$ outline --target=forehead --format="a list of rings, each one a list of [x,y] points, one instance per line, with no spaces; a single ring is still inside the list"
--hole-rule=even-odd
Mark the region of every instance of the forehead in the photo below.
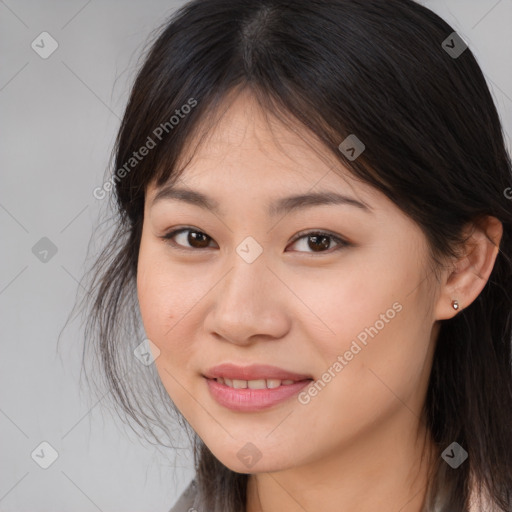
[[[250,93],[242,91],[232,97],[228,97],[203,127],[199,126],[195,134],[186,145],[180,157],[177,168],[184,167],[178,181],[190,187],[212,190],[230,190],[245,193],[249,189],[255,193],[260,192],[264,195],[273,195],[280,190],[298,192],[313,191],[317,188],[328,188],[342,192],[350,191],[368,197],[376,193],[375,189],[354,178],[353,174],[332,153],[327,147],[302,125],[290,118],[284,123],[271,112],[264,110]],[[154,197],[159,190],[152,183],[148,188],[149,196]]]
[[[334,159],[323,145],[309,132],[295,120],[287,118],[285,124],[271,112],[263,109],[251,94],[242,91],[231,102],[228,98],[221,108],[217,119],[209,129],[198,147],[192,162],[194,168],[200,167],[200,160],[222,161],[225,167],[234,162],[237,168],[244,166],[251,167],[255,158],[258,164],[265,163],[267,167],[277,166],[284,171],[290,169],[304,172],[311,170],[311,176],[316,175],[313,171],[316,167],[320,172],[325,168],[333,167]]]

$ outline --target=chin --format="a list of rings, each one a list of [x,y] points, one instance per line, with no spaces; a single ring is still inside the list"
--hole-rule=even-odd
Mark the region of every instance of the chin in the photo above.
[[[263,457],[253,465],[242,463],[235,455],[235,458],[231,457],[224,457],[223,459],[217,458],[224,466],[228,467],[231,471],[242,474],[248,474],[269,473],[278,472],[287,469],[292,466],[284,466],[280,463],[274,460],[263,461]]]
[[[231,440],[229,447],[226,445],[216,447],[211,445],[206,444],[213,454],[221,463],[232,471],[245,474],[251,473],[276,472],[288,469],[297,465],[297,461],[295,457],[291,461],[286,453],[281,453],[272,446],[267,445],[263,446],[263,443],[243,442]]]

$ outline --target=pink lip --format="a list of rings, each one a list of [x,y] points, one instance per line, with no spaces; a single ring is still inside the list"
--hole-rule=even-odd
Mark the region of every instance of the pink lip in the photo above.
[[[267,408],[284,401],[293,396],[310,383],[311,379],[298,381],[292,384],[286,385],[282,385],[276,388],[268,389],[235,389],[218,382],[216,380],[207,378],[206,381],[210,392],[213,397],[219,404],[232,410],[245,412],[258,411]]]
[[[209,379],[223,378],[243,380],[275,379],[284,380],[302,381],[308,379],[312,379],[311,375],[300,374],[288,371],[278,367],[267,365],[254,364],[247,366],[239,366],[229,363],[224,363],[211,368],[204,373],[204,376]]]
[[[225,363],[211,368],[204,374],[210,393],[219,404],[232,410],[248,412],[261,410],[282,402],[295,395],[312,381],[312,376],[288,371],[274,366],[256,364],[242,367],[229,363]],[[275,379],[296,381],[292,384],[284,385],[270,389],[235,389],[215,380],[220,377],[229,379],[246,380]]]

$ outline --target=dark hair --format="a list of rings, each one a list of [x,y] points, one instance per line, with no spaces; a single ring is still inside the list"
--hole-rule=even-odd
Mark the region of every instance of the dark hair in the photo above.
[[[444,257],[457,257],[467,224],[489,214],[503,222],[503,236],[491,276],[477,299],[449,320],[442,320],[423,414],[440,453],[455,440],[470,454],[467,463],[454,470],[439,462],[428,487],[428,504],[443,495],[443,511],[466,511],[473,484],[503,510],[510,510],[512,499],[512,380],[511,357],[512,329],[512,208],[506,192],[512,186],[511,165],[496,107],[478,63],[469,47],[456,57],[441,44],[455,31],[432,11],[409,0],[194,0],[173,13],[153,43],[136,78],[116,141],[114,175],[117,216],[114,234],[92,268],[85,339],[98,358],[105,381],[127,419],[134,422],[161,445],[169,434],[163,414],[179,415],[152,368],[133,364],[132,350],[143,338],[136,295],[136,276],[146,186],[155,179],[157,185],[177,179],[179,158],[193,135],[214,125],[214,115],[229,95],[249,89],[266,113],[301,125],[322,142],[327,150],[357,177],[382,192],[421,227],[429,243],[433,268],[439,269]],[[233,472],[219,461],[193,432],[197,481],[208,511],[245,511],[247,474]],[[348,159],[337,147],[351,133],[365,144],[365,151],[355,160]],[[155,145],[142,160],[132,161],[133,155],[151,140]],[[125,377],[138,372],[136,386]]]

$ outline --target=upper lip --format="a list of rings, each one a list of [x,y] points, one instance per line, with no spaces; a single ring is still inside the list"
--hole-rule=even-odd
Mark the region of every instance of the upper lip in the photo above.
[[[311,375],[300,374],[288,371],[284,369],[270,365],[254,364],[247,366],[239,366],[229,363],[223,363],[207,370],[203,375],[209,379],[224,378],[242,380],[248,380],[273,379],[298,381],[311,379]]]

